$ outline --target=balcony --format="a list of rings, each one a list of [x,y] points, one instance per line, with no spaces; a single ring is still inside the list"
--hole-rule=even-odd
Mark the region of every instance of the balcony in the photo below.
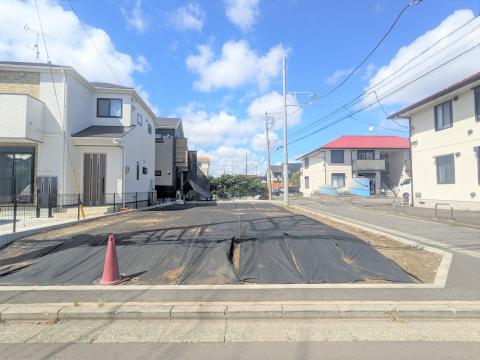
[[[43,115],[44,109],[44,103],[26,94],[0,94],[0,140],[6,141],[23,142],[43,142],[44,119]]]
[[[177,138],[176,141],[176,147],[175,151],[176,153],[176,157],[175,161],[177,168],[181,169],[181,171],[187,171],[188,169],[188,143],[186,138]]]
[[[385,160],[383,159],[379,159],[371,160],[373,159],[366,160],[362,160],[356,159],[358,160],[353,160],[353,171],[385,171]]]

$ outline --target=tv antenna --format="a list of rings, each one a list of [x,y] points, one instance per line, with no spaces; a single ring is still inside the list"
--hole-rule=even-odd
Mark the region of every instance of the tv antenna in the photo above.
[[[38,31],[28,26],[30,25],[26,24],[24,27],[24,29],[27,34],[30,33],[34,35],[35,37],[35,42],[33,46],[34,47],[30,46],[27,45],[28,48],[34,51],[35,50],[37,62],[40,58],[39,42],[40,40],[41,32]],[[45,34],[46,37],[55,38],[46,34]]]

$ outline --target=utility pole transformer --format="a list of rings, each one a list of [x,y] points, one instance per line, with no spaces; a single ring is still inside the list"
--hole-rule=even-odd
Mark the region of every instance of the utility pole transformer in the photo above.
[[[267,165],[267,179],[268,199],[272,201],[272,190],[271,182],[270,161],[270,147],[269,138],[268,119],[268,115],[266,111],[265,114],[265,136]]]
[[[287,138],[287,125],[288,121],[287,116],[287,100],[286,77],[286,58],[284,55],[283,60],[283,89],[284,111],[284,117],[283,140],[283,176],[284,198],[284,205],[287,206],[289,201],[288,200],[288,184],[289,186],[288,177],[288,161]]]

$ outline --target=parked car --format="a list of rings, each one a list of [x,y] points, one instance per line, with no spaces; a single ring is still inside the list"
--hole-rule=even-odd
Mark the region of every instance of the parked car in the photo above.
[[[277,196],[278,196],[282,193],[281,189],[277,188],[279,189],[273,189],[272,191],[272,195]]]
[[[403,180],[402,180],[400,184],[397,188],[397,196],[402,198],[403,202],[408,204],[410,205],[412,199],[411,192],[411,178],[407,178]]]

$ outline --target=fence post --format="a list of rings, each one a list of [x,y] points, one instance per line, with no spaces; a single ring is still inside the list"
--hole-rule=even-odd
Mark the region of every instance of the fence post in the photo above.
[[[37,193],[36,200],[36,218],[40,218],[41,214],[40,205],[40,198],[39,200],[40,195],[41,194]]]
[[[16,195],[14,195],[14,199],[13,216],[13,233],[17,232],[16,231],[17,213],[17,202]]]
[[[47,199],[48,205],[48,217],[51,218],[53,217],[52,204],[52,198],[50,194],[48,196],[47,194],[48,201]]]
[[[116,213],[116,193],[113,193],[113,213]]]
[[[135,209],[138,209],[138,192],[136,192],[135,195]]]
[[[80,220],[80,194],[77,194],[77,220]]]

